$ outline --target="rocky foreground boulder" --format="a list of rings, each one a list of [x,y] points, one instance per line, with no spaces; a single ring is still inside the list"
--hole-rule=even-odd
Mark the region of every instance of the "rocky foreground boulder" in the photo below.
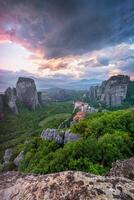
[[[17,82],[16,87],[17,97],[20,102],[21,102],[27,107],[31,110],[35,110],[35,108],[39,106],[38,94],[37,91],[35,83],[33,79],[29,78],[19,77],[18,81]]]
[[[8,172],[0,175],[0,200],[134,200],[134,182],[128,179],[116,177],[105,177],[92,175],[87,173],[77,172],[67,171],[69,172],[64,172],[47,175],[37,175],[39,176],[20,174],[16,172]]]
[[[124,177],[131,179],[134,181],[134,157],[132,157],[132,158],[120,161],[120,160],[115,162],[115,163],[112,164],[112,167],[109,173],[108,174],[109,176],[113,176]]]

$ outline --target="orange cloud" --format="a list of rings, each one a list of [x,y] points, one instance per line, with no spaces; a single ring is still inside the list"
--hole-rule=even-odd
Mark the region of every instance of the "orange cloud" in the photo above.
[[[53,59],[49,61],[44,63],[41,63],[39,69],[41,71],[47,69],[49,69],[53,71],[56,71],[65,69],[67,67],[68,63],[66,63],[66,62],[54,59]]]

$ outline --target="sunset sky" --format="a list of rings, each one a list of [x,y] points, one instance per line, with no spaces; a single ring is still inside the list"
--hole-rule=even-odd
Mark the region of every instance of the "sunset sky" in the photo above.
[[[13,85],[18,76],[25,76],[36,77],[37,81],[40,80],[45,84],[45,80],[52,79],[63,81],[69,81],[83,79],[96,79],[103,80],[108,78],[109,76],[119,74],[127,74],[134,78],[134,0],[22,0],[0,0],[0,87],[5,88],[8,84]]]

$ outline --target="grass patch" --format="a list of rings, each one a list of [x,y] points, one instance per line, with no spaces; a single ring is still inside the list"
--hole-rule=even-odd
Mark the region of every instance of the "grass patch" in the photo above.
[[[43,120],[39,123],[39,127],[48,128],[58,128],[58,127],[62,122],[72,116],[71,115],[70,113],[60,113],[62,114],[57,114],[53,116],[48,117]]]

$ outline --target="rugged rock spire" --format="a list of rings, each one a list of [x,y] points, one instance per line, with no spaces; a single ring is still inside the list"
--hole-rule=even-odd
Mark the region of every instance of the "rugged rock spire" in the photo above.
[[[98,102],[105,105],[109,107],[116,107],[121,105],[124,99],[125,101],[127,94],[128,85],[130,81],[130,77],[129,76],[121,75],[117,75],[119,76],[114,76],[109,79],[108,80],[103,82],[101,86],[99,86],[91,87],[89,93],[89,98],[91,102]]]
[[[35,110],[36,107],[39,106],[38,94],[37,91],[35,83],[33,79],[29,78],[20,77],[17,82],[16,87],[17,97],[20,102],[21,102],[31,110]]]
[[[16,95],[16,89],[14,88],[9,88],[11,87],[7,88],[7,90],[5,92],[5,100],[7,105],[14,114],[18,114],[18,109],[16,103],[17,100]]]
[[[3,112],[4,107],[3,96],[4,95],[0,94],[0,112]]]

